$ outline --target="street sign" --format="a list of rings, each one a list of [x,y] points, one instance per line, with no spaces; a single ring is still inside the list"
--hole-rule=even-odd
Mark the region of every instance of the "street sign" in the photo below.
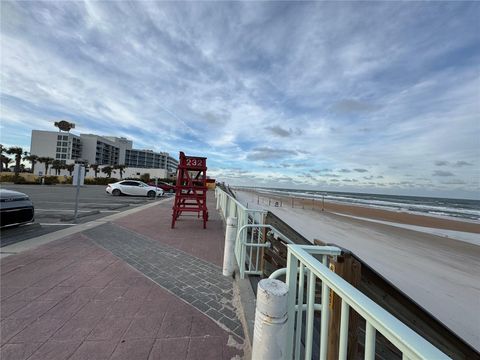
[[[84,172],[85,167],[83,165],[79,164],[75,164],[74,168],[73,179],[72,184],[75,186],[82,186],[84,185],[85,171]]]
[[[72,181],[72,185],[76,186],[75,208],[74,217],[74,221],[76,224],[78,213],[79,191],[81,186],[85,185],[84,184],[85,170],[84,172],[85,167],[83,165],[79,164],[75,164],[74,169],[74,173]]]

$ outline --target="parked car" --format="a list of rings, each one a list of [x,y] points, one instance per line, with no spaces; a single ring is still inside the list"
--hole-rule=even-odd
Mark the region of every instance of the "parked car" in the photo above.
[[[0,189],[0,225],[2,228],[6,227],[19,225],[32,222],[34,221],[34,206],[28,195],[20,192],[4,189]]]
[[[124,195],[142,196],[153,197],[161,196],[165,193],[161,188],[145,184],[144,182],[132,180],[125,180],[110,184],[109,183],[106,189],[106,192],[115,196]]]
[[[164,192],[172,193],[175,192],[175,186],[167,183],[165,182],[157,181],[157,187],[158,187],[164,190]],[[148,185],[153,186],[155,186],[155,182],[149,182]]]

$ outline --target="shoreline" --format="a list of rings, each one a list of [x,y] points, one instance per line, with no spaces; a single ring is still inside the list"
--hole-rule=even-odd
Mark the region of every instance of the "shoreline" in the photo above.
[[[325,200],[322,211],[322,200],[308,199],[300,197],[283,196],[278,194],[267,196],[263,193],[253,190],[238,189],[237,191],[247,192],[257,197],[258,205],[265,205],[269,203],[279,202],[279,207],[298,208],[330,213],[336,213],[395,223],[432,228],[480,234],[480,223],[476,223],[472,221],[452,219],[453,218],[438,217],[416,213],[383,209],[354,204],[347,204]],[[256,203],[251,205],[257,205],[257,201]]]

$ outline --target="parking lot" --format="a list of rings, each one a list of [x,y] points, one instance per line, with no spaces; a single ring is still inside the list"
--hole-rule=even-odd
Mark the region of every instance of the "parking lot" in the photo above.
[[[106,186],[87,185],[80,188],[77,222],[74,221],[75,200],[76,188],[70,185],[24,185],[2,184],[2,188],[21,192],[30,196],[35,208],[35,223],[12,228],[1,229],[0,243],[1,247],[65,228],[80,223],[91,221],[149,203],[161,199],[150,199],[146,197],[118,196],[113,196],[105,192]]]

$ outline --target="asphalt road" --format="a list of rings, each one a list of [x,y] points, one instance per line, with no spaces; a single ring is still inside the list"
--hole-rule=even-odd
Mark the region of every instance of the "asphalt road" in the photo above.
[[[24,185],[2,184],[2,188],[21,192],[30,196],[35,208],[35,223],[12,228],[0,229],[0,247],[6,246],[15,243],[62,229],[79,223],[83,223],[94,220],[165,198],[150,199],[146,197],[120,196],[115,197],[105,192],[106,186],[89,185],[80,188],[79,197],[78,215],[76,223],[74,218],[76,188],[70,185]]]

